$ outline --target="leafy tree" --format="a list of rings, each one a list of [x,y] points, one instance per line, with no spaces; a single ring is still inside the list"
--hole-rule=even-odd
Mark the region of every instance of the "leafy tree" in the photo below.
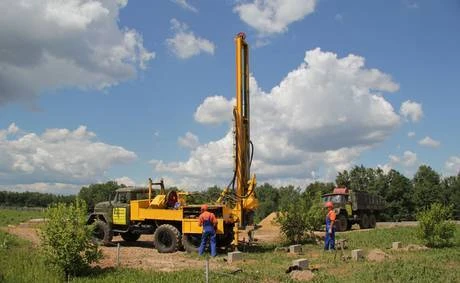
[[[307,228],[307,223],[306,223],[304,207],[302,203],[294,201],[289,204],[281,209],[277,216],[276,220],[280,225],[280,229],[282,234],[284,234],[289,243],[299,243],[303,238],[305,232]]]
[[[66,278],[71,275],[74,276],[79,275],[87,269],[91,263],[96,261],[101,258],[101,254],[97,247],[91,240],[93,227],[90,225],[86,225],[86,205],[83,200],[77,199],[75,203],[67,205],[62,203],[52,206],[46,210],[45,214],[48,221],[45,224],[41,231],[41,246],[46,263],[64,274]]]
[[[316,231],[320,230],[325,223],[326,210],[324,208],[324,204],[321,198],[321,193],[319,190],[315,195],[307,194],[303,194],[302,197],[304,201],[304,206],[306,209],[305,221],[306,223],[306,229],[309,231]]]
[[[66,196],[47,193],[31,192],[20,192],[0,191],[0,205],[6,206],[27,207],[46,207],[51,204],[61,202],[70,203],[75,200],[75,196],[73,195]]]
[[[338,187],[345,187],[350,188],[351,180],[350,173],[346,170],[342,171],[344,172],[338,172],[335,182]]]
[[[261,186],[257,186],[255,191],[259,202],[259,206],[255,213],[255,221],[257,222],[263,219],[271,213],[278,210],[280,196],[279,194],[279,190],[267,183],[265,183]]]
[[[414,218],[413,188],[409,179],[397,171],[392,169],[387,175],[388,185],[388,189],[382,193],[385,198],[387,205],[385,213],[389,219],[395,220],[399,220],[403,219],[408,220]]]
[[[327,183],[321,182],[315,181],[317,182],[311,183],[306,187],[305,192],[306,193],[307,193],[311,196],[315,195],[318,193],[322,195],[323,194],[330,193],[334,190],[332,189],[336,186],[332,183]]]
[[[455,233],[456,227],[455,223],[448,221],[450,219],[452,212],[452,206],[445,206],[438,203],[433,203],[430,208],[423,211],[417,214],[417,219],[419,222],[418,231],[418,235],[421,240],[428,246],[433,247],[442,247],[450,245]]]
[[[421,165],[416,173],[413,178],[414,194],[414,201],[416,209],[422,209],[429,208],[432,203],[441,202],[441,196],[440,175],[430,167],[426,165]]]
[[[299,189],[295,189],[291,186],[280,189],[280,194],[282,198],[280,202],[279,212],[277,221],[280,225],[281,233],[285,235],[288,241],[292,243],[298,243],[303,239],[307,231],[319,230],[324,223],[325,211],[323,208],[321,197],[321,191],[314,192],[307,190],[301,193]]]
[[[441,193],[441,203],[445,205],[449,205],[449,204],[453,205],[453,214],[456,219],[460,219],[460,173],[456,176],[451,176],[446,178],[442,181],[441,188],[442,188]]]

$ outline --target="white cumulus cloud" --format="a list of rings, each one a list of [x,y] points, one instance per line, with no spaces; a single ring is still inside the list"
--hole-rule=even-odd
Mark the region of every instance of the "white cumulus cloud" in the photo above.
[[[255,0],[253,1],[240,3],[235,6],[234,10],[244,22],[258,31],[261,36],[282,33],[287,31],[289,25],[294,22],[302,20],[306,16],[314,12],[316,4],[316,0]]]
[[[190,132],[187,132],[184,137],[179,137],[178,140],[178,144],[183,147],[192,149],[197,147],[199,144],[199,140],[197,136]]]
[[[195,12],[195,13],[198,12],[198,9],[186,1],[188,0],[170,0],[173,2],[177,4],[183,8],[190,11]]]
[[[432,137],[427,136],[417,142],[422,146],[431,147],[435,148],[440,146],[440,142],[431,138]]]
[[[0,130],[0,184],[5,185],[40,183],[60,183],[85,184],[99,180],[104,177],[104,172],[113,165],[128,162],[136,159],[136,154],[121,147],[104,143],[97,140],[95,133],[88,131],[85,126],[81,126],[74,130],[64,129],[47,129],[43,134],[30,133],[20,130],[21,134],[12,135],[6,130]]]
[[[126,186],[135,186],[136,184],[136,182],[130,178],[126,176],[121,177],[115,179],[115,180],[119,185],[123,185],[122,184]]]
[[[408,119],[414,122],[417,122],[422,118],[423,114],[422,105],[419,103],[408,100],[408,101],[403,102],[400,109],[400,114],[407,119]]]
[[[250,81],[251,99],[251,134],[255,147],[253,170],[262,180],[277,180],[282,183],[296,179],[301,182],[312,179],[311,172],[316,172],[314,177],[331,178],[339,171],[350,168],[361,153],[386,139],[400,123],[400,118],[388,101],[382,96],[381,92],[395,92],[399,86],[386,74],[378,70],[365,68],[363,57],[354,55],[338,58],[336,54],[322,51],[318,48],[306,52],[304,61],[268,93],[259,88],[255,79],[251,77]],[[231,120],[233,100],[218,96],[213,96],[205,99],[195,113],[195,119],[202,123],[218,123],[224,121],[229,121],[229,130],[224,138],[201,145],[191,151],[189,159],[185,161],[171,162],[152,160],[155,172],[166,175],[180,183],[198,183],[223,184],[232,176],[233,160]]]
[[[156,56],[144,47],[142,35],[132,29],[119,27],[119,10],[125,5],[127,1],[103,0],[23,0],[21,1],[0,1],[0,33],[0,105],[16,101],[32,104],[34,97],[45,91],[68,87],[78,87],[84,89],[92,88],[99,89],[115,85],[122,81],[135,77],[138,69],[146,68],[146,64]]]
[[[175,34],[172,38],[168,38],[166,42],[168,46],[176,56],[182,59],[186,59],[198,55],[203,52],[213,55],[215,51],[215,44],[208,40],[197,36],[191,31],[190,31],[188,26],[184,23],[179,22],[178,20],[173,18],[171,21],[171,27]]]
[[[408,134],[408,137],[413,137],[417,134],[414,132],[408,132],[407,136]]]
[[[377,166],[383,169],[385,173],[389,171],[397,166],[401,166],[407,171],[405,172],[409,172],[408,170],[412,169],[416,164],[417,166],[418,157],[417,159],[417,154],[409,150],[405,150],[402,156],[393,155],[389,155],[389,162],[383,165],[381,165]]]
[[[445,167],[447,171],[448,174],[452,175],[456,175],[460,174],[460,156],[451,156],[445,163]]]
[[[215,96],[207,97],[201,105],[199,105],[194,115],[195,120],[201,123],[208,124],[219,124],[223,122],[230,122],[233,116],[232,112],[232,108],[235,100],[227,100],[224,96]]]

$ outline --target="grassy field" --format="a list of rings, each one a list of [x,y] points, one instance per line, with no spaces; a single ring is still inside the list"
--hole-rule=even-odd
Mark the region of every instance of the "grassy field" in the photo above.
[[[25,210],[21,209],[5,208],[0,208],[0,227],[9,225],[10,224],[18,224],[18,223],[26,221],[33,218],[42,218],[44,214],[43,210],[39,209],[33,210],[29,209]]]
[[[310,266],[317,268],[313,282],[460,282],[460,227],[457,227],[455,246],[449,248],[407,252],[390,250],[391,242],[400,241],[404,244],[420,244],[416,237],[414,227],[395,228],[342,233],[337,237],[348,239],[349,249],[345,252],[349,254],[351,249],[361,248],[367,251],[378,248],[389,254],[391,258],[379,263],[366,261],[358,262],[340,260],[340,254],[328,253],[323,252],[321,247],[316,245],[304,245],[304,254],[299,256],[290,255],[286,253],[274,252],[274,246],[261,246],[245,253],[245,261],[235,264],[235,268],[239,267],[243,271],[232,274],[223,270],[211,270],[210,282],[292,282],[289,275],[284,272],[294,258],[307,258],[310,262]],[[39,251],[28,242],[12,236],[4,232],[0,232],[0,282],[62,282],[62,278],[55,272],[46,268],[41,259]],[[71,278],[70,282],[204,282],[204,270],[184,270],[173,272],[160,272],[129,269],[94,269],[89,275],[76,278]],[[0,210],[1,227],[7,224],[14,224],[30,218],[41,217],[36,214],[31,214],[27,211],[20,211]],[[214,260],[223,261],[222,257]],[[192,258],[198,255],[187,255]]]

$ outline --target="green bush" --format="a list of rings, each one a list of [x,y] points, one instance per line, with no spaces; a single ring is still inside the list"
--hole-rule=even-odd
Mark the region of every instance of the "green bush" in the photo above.
[[[436,204],[432,204],[430,209],[427,209],[417,214],[417,220],[419,221],[418,232],[418,236],[427,246],[434,247],[442,247],[451,245],[451,240],[453,239],[455,231],[455,224],[449,220],[452,214],[452,206],[444,206],[438,203],[434,203]]]
[[[325,223],[326,211],[324,208],[324,204],[319,194],[315,197],[316,198],[312,200],[311,205],[307,211],[306,218],[307,229],[310,231],[316,231],[321,230],[321,229]]]
[[[297,243],[302,241],[306,231],[320,230],[325,220],[325,211],[320,196],[320,192],[311,194],[312,193],[304,193],[300,194],[297,190],[298,195],[299,194],[297,198],[292,198],[293,201],[286,203],[281,208],[277,218],[277,221],[280,225],[281,232],[287,239],[289,243]]]
[[[57,269],[68,277],[69,275],[76,276],[87,270],[90,264],[97,261],[102,255],[97,246],[92,241],[92,226],[86,225],[86,205],[83,200],[77,199],[75,203],[67,205],[63,203],[60,203],[51,207],[46,210],[45,214],[47,221],[41,232],[42,248],[46,264]]]

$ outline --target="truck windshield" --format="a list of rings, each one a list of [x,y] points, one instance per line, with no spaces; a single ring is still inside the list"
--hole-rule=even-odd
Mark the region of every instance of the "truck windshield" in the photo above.
[[[331,196],[326,196],[322,199],[324,199],[324,202],[330,201],[334,203],[341,203],[345,202],[345,197],[342,195],[329,195]]]
[[[133,200],[139,200],[148,199],[148,192],[136,192],[134,196],[135,197],[131,199]]]

